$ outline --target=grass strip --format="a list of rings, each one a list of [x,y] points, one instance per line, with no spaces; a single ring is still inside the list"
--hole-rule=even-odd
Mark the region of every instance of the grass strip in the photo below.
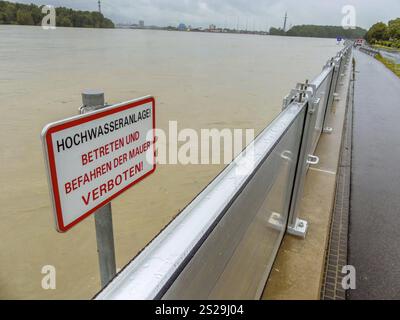
[[[393,72],[400,78],[400,64],[397,64],[392,60],[385,58],[380,54],[376,54],[375,58],[382,63],[389,69]]]

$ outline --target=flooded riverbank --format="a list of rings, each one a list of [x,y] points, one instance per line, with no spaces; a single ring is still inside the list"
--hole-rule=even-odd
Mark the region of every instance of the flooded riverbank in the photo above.
[[[257,134],[280,112],[282,98],[297,82],[312,78],[319,73],[323,64],[341,48],[332,39],[318,39],[132,30],[71,29],[43,30],[38,27],[0,26],[0,91],[2,114],[0,121],[1,182],[0,265],[0,298],[91,298],[99,289],[99,276],[93,218],[88,219],[66,234],[58,234],[54,229],[39,133],[46,123],[77,114],[81,101],[80,93],[87,88],[99,88],[105,91],[107,103],[116,103],[149,94],[155,95],[157,103],[157,127],[167,131],[169,121],[177,121],[179,129],[226,128],[237,129],[254,128]],[[161,230],[177,213],[221,171],[224,165],[161,165],[155,174],[113,202],[113,214],[117,264],[120,269]],[[57,290],[43,290],[41,269],[46,265],[55,265],[57,273]]]

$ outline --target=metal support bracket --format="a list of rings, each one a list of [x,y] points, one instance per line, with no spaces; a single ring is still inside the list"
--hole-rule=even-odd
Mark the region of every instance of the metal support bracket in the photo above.
[[[287,231],[288,234],[305,239],[308,229],[308,222],[304,220],[297,218],[295,223],[294,226],[288,226]]]
[[[308,155],[307,164],[312,165],[316,165],[320,162],[320,158],[317,156],[312,155]]]
[[[315,112],[318,108],[321,101],[321,99],[319,98],[312,98],[310,101],[310,106],[308,111],[310,114],[314,114]]]
[[[339,93],[335,93],[333,94],[334,98],[334,101],[338,101],[336,102],[340,101]]]
[[[316,91],[316,85],[308,83],[308,81],[304,82],[306,83],[297,83],[296,88],[291,90],[289,94],[283,99],[283,103],[282,110],[285,110],[292,102],[296,100],[300,103],[304,102],[306,99],[311,100],[314,95]]]
[[[328,134],[332,134],[333,132],[333,128],[331,127],[326,127],[323,129],[323,133]]]
[[[291,162],[293,159],[293,153],[290,151],[288,150],[286,150],[281,153],[281,158],[289,162]]]
[[[280,213],[272,212],[270,217],[268,220],[268,225],[275,230],[280,231],[284,230],[286,222],[282,217],[282,216]]]

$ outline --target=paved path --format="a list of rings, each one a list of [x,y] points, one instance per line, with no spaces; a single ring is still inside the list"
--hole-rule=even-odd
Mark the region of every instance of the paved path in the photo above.
[[[349,241],[349,264],[354,265],[357,271],[357,289],[349,293],[349,299],[400,299],[400,79],[380,63],[368,55],[355,50],[356,70],[360,72],[356,74],[354,109],[351,203]]]

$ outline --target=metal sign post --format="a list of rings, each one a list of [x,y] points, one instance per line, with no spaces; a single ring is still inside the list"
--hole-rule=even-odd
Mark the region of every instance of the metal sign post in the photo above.
[[[115,251],[114,244],[113,227],[112,218],[111,203],[109,203],[101,208],[97,210],[94,215],[95,219],[95,224],[97,245],[101,282],[101,286],[104,287],[111,281],[116,274],[116,268]]]
[[[94,212],[98,255],[101,281],[101,286],[104,287],[109,283],[116,274],[116,265],[114,241],[111,204],[111,202]],[[105,106],[104,92],[90,90],[82,93],[82,99],[83,105],[81,109],[81,113],[86,113],[100,109]]]

